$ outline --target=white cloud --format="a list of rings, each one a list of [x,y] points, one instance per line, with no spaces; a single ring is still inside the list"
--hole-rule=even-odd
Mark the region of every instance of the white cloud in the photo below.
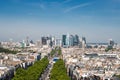
[[[64,3],[62,4],[67,3],[68,3],[72,1],[73,0],[66,0],[62,2]]]
[[[44,10],[46,8],[45,4],[41,3],[27,3],[25,4],[33,7],[37,7],[40,8]]]
[[[48,3],[52,6],[56,6],[55,7],[63,5],[68,3],[72,1],[73,0],[68,0],[60,1],[62,2],[55,0],[57,1],[50,2]]]
[[[69,8],[64,11],[64,13],[66,13],[76,9],[79,8],[80,8],[86,7],[92,4],[90,3],[83,3],[85,4],[80,4]]]

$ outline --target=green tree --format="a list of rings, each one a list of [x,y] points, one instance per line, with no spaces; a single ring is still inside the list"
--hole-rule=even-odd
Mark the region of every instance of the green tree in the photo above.
[[[44,71],[49,63],[48,59],[47,58],[47,57],[43,58],[42,60],[38,61],[35,62],[34,65],[33,65],[26,70],[25,70],[21,68],[19,68],[16,72],[15,77],[11,80],[38,80],[43,71]]]
[[[64,61],[61,59],[59,59],[54,65],[50,75],[50,80],[70,80],[69,76],[67,75],[67,71],[65,67]]]
[[[14,54],[16,54],[18,51],[11,50],[3,48],[0,47],[0,52],[3,52],[9,54],[9,53]]]

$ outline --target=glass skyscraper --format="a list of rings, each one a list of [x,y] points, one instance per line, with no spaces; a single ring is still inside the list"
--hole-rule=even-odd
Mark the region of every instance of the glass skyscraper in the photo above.
[[[66,46],[66,40],[67,36],[66,35],[62,35],[62,45],[63,47]]]

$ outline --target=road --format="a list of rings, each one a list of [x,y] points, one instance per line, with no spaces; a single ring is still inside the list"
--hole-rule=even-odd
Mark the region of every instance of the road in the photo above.
[[[40,80],[51,80],[49,78],[50,72],[53,66],[53,63],[51,63],[53,59],[51,59],[53,58],[49,59],[49,64],[46,69],[45,69],[43,73],[39,79]]]
[[[55,54],[51,56],[49,55],[48,54],[49,64],[46,69],[45,69],[43,73],[39,79],[40,80],[51,80],[49,78],[51,70],[52,70],[53,66],[54,62],[53,64],[53,59],[54,57],[58,57],[58,52],[55,53]]]

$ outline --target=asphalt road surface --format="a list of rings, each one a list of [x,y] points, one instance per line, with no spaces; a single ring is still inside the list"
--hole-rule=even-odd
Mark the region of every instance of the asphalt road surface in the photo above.
[[[50,62],[46,69],[45,69],[43,73],[39,79],[40,80],[51,80],[49,78],[50,72],[53,66],[53,63],[51,63],[52,61],[52,59],[49,59],[49,63]]]

